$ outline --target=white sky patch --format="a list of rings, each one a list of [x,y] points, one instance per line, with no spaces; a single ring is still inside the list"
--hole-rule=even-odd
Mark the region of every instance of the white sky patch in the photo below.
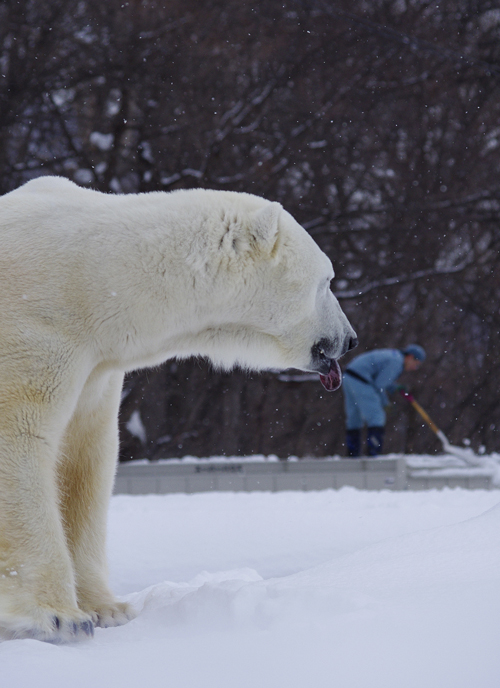
[[[140,412],[136,409],[131,415],[129,420],[126,424],[126,428],[131,434],[139,439],[142,444],[146,444],[147,438],[147,434],[144,426],[141,419]]]
[[[52,92],[52,99],[57,107],[62,107],[68,103],[72,102],[74,98],[75,94],[75,90],[71,88],[66,89],[62,88]]]
[[[97,148],[102,151],[107,151],[111,149],[113,145],[114,141],[114,135],[110,133],[109,134],[105,134],[96,131],[91,133],[89,139],[91,144]]]
[[[84,168],[80,169],[77,169],[74,173],[73,177],[75,182],[86,185],[92,183],[94,176],[92,170]]]

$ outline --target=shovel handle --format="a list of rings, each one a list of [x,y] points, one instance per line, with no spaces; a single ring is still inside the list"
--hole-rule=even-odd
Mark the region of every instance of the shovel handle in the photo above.
[[[413,398],[411,404],[433,431],[434,433],[439,435],[440,430],[439,429],[425,411]]]

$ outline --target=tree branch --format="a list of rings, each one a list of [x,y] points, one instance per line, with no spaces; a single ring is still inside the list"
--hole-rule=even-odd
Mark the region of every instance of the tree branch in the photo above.
[[[432,269],[421,270],[411,274],[407,274],[381,280],[374,281],[359,289],[346,291],[334,292],[338,300],[357,298],[377,289],[397,285],[403,284],[418,280],[427,277],[431,277],[443,275],[454,274],[462,271],[470,265],[470,261],[451,268],[441,269],[432,268]]]

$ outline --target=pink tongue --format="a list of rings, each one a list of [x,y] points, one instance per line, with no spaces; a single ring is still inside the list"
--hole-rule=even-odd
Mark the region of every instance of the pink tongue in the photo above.
[[[326,390],[330,392],[339,389],[342,383],[342,377],[341,373],[340,368],[336,360],[332,360],[330,370],[327,375],[320,375],[320,380],[323,386]]]

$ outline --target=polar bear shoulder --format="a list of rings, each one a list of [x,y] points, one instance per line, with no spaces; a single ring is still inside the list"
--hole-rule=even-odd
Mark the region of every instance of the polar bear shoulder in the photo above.
[[[66,178],[55,176],[43,176],[31,180],[18,189],[16,190],[16,194],[23,193],[63,193],[85,191],[77,185]]]

